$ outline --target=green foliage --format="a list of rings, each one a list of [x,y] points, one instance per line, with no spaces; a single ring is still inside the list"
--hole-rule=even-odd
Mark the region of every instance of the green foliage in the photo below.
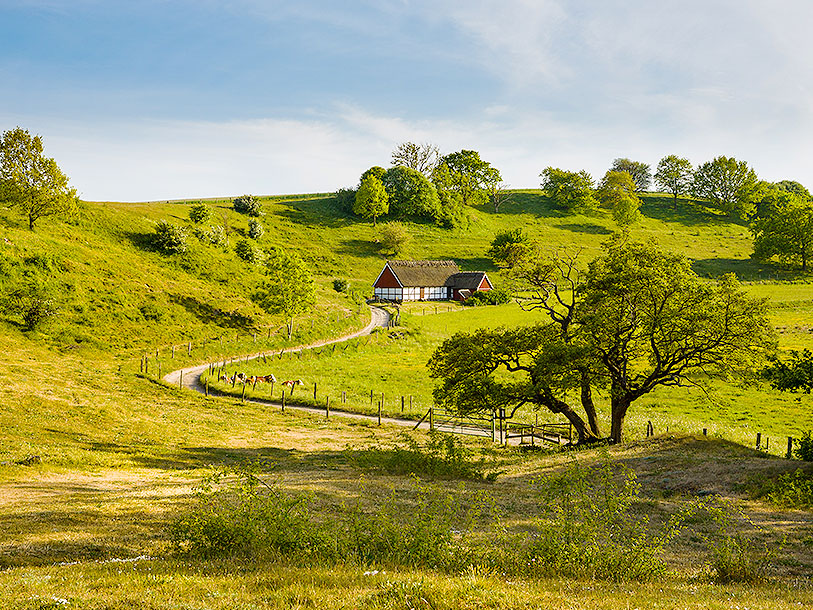
[[[794,450],[794,455],[799,459],[806,461],[813,461],[813,431],[807,431],[802,433],[801,438],[796,440]]]
[[[664,548],[680,531],[689,512],[680,513],[669,520],[658,533],[653,533],[647,518],[636,516],[633,506],[640,500],[640,486],[634,473],[622,465],[618,472],[606,458],[593,468],[581,466],[575,458],[562,473],[539,479],[535,483],[539,496],[539,511],[534,520],[533,528],[520,554],[518,570],[528,576],[543,577],[591,578],[614,581],[647,581],[665,575],[666,565],[662,556]]]
[[[387,170],[383,180],[389,199],[389,209],[392,217],[402,219],[422,219],[437,222],[441,214],[441,205],[436,188],[423,174],[416,170],[401,166],[397,166]]]
[[[468,306],[501,305],[510,302],[512,296],[510,291],[506,289],[498,289],[500,288],[486,291],[476,291],[467,299],[463,303],[463,305]]]
[[[806,473],[801,469],[796,469],[795,471],[782,474],[770,484],[767,499],[773,503],[785,508],[791,508],[808,509],[813,508],[813,475]],[[807,437],[808,444],[813,448],[809,431]],[[807,457],[813,461],[813,453]]]
[[[469,150],[463,150],[443,156],[433,174],[433,180],[439,190],[448,190],[459,196],[462,205],[474,205],[483,203],[487,200],[489,185],[498,184],[501,180],[499,171],[487,162],[482,160],[477,151]]]
[[[574,213],[583,213],[593,211],[599,203],[595,200],[592,176],[585,171],[573,172],[547,166],[540,175],[543,179],[541,187],[557,206]]]
[[[156,224],[151,242],[154,248],[160,252],[169,255],[186,253],[188,249],[188,237],[186,228],[172,224],[164,220],[160,220]]]
[[[333,280],[333,287],[334,291],[338,292],[343,293],[347,292],[349,287],[349,282],[345,279],[341,278],[337,278]]]
[[[428,143],[418,144],[411,142],[405,142],[398,145],[392,153],[392,166],[403,166],[420,172],[429,178],[439,162],[439,151],[437,147]]]
[[[207,229],[200,227],[195,227],[193,230],[193,234],[200,240],[205,243],[215,246],[223,247],[229,244],[224,227],[219,225],[210,225]]]
[[[802,351],[791,350],[789,360],[781,361],[776,357],[772,357],[769,364],[763,371],[763,376],[770,382],[772,387],[781,391],[795,392],[802,391],[808,394],[813,390],[813,352],[806,349]]]
[[[492,241],[489,249],[486,254],[496,265],[509,268],[513,268],[518,263],[531,251],[531,242],[529,237],[521,227],[513,230],[504,231],[497,234]]]
[[[235,253],[240,259],[249,263],[257,265],[262,264],[265,258],[265,254],[262,249],[257,246],[249,240],[245,239],[240,239],[235,245],[234,249]]]
[[[338,209],[346,213],[353,213],[353,209],[357,192],[357,189],[351,188],[340,188],[335,192],[334,197]]]
[[[412,238],[406,228],[403,224],[394,222],[383,224],[378,231],[379,251],[386,256],[399,256]]]
[[[377,217],[386,214],[390,208],[389,196],[381,180],[375,174],[371,174],[364,177],[361,181],[358,191],[356,192],[355,201],[353,208],[354,213],[365,218],[372,218],[375,226]]]
[[[781,261],[799,263],[803,272],[807,271],[808,262],[813,253],[813,202],[794,194],[782,192],[778,197],[773,198],[770,202],[760,205],[759,214],[751,224],[751,230],[754,236],[754,257],[761,260],[768,260],[776,255]]]
[[[258,219],[254,218],[250,218],[248,221],[248,237],[254,240],[258,240],[261,239],[265,232],[265,230],[262,224]]]
[[[201,559],[228,556],[265,557],[318,554],[325,544],[321,526],[314,521],[311,509],[312,502],[308,497],[288,495],[276,486],[267,484],[257,473],[259,465],[250,464],[234,469],[219,469],[211,473],[197,490],[197,508],[171,523],[169,537],[173,552]],[[236,477],[236,482],[222,487],[218,486],[226,476]]]
[[[640,207],[641,202],[639,198],[630,196],[624,196],[615,201],[612,208],[612,216],[617,225],[623,229],[627,228],[641,220]]]
[[[621,227],[627,227],[637,222],[641,218],[639,210],[641,201],[636,192],[637,187],[631,175],[626,171],[608,171],[602,180],[596,193],[598,199],[602,206],[610,208],[615,222]]]
[[[202,202],[197,203],[192,205],[189,211],[189,219],[195,224],[203,224],[209,222],[212,217],[212,212],[211,208]]]
[[[659,162],[654,178],[656,184],[660,190],[673,194],[673,208],[676,209],[678,197],[688,193],[693,183],[694,175],[694,170],[692,164],[688,159],[674,155],[668,155]]]
[[[783,180],[775,183],[775,186],[784,191],[798,196],[806,200],[811,200],[813,197],[807,188],[799,182],[791,180]]]
[[[59,311],[54,285],[46,279],[34,276],[30,276],[8,289],[0,302],[0,308],[6,313],[21,319],[26,330],[35,330],[57,315]]]
[[[752,200],[758,182],[756,174],[745,161],[738,161],[732,157],[720,156],[711,161],[701,164],[695,171],[692,190],[695,197],[707,199],[715,207],[734,218],[743,219],[747,218],[753,213],[754,207]]]
[[[627,158],[618,158],[613,161],[610,172],[623,172],[629,174],[635,185],[635,190],[640,192],[647,191],[651,185],[652,177],[650,166],[646,163],[634,161]]]
[[[251,195],[243,195],[233,199],[233,208],[236,212],[253,217],[258,217],[262,215],[262,206],[259,200]]]
[[[494,481],[500,472],[495,471],[487,472],[489,465],[484,454],[476,460],[473,451],[453,435],[433,430],[425,446],[420,444],[413,436],[403,432],[389,448],[376,445],[353,449],[351,453],[351,462],[359,468],[381,470],[389,474],[404,475],[416,475],[424,477]]]
[[[76,191],[68,186],[68,179],[62,172],[54,160],[43,156],[43,144],[40,136],[31,136],[27,130],[18,127],[12,130],[5,131],[0,140],[0,199],[7,202],[27,216],[29,223],[29,227],[32,231],[38,219],[49,216],[69,216],[75,213],[77,206],[77,198]]]
[[[310,272],[304,262],[297,255],[279,250],[270,253],[266,261],[266,278],[254,293],[253,297],[260,307],[271,314],[281,314],[285,317],[288,331],[288,338],[291,338],[293,331],[293,320],[295,316],[308,311],[315,305],[316,299],[314,282]]]

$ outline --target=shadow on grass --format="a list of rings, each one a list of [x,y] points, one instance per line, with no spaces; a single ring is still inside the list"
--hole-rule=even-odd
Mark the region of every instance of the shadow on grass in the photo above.
[[[250,316],[245,315],[238,312],[227,312],[208,303],[202,302],[195,298],[187,295],[177,294],[168,295],[170,301],[181,306],[203,323],[212,323],[224,328],[245,329],[251,328],[256,321]]]
[[[692,262],[692,267],[695,272],[702,277],[711,278],[718,278],[727,273],[734,273],[738,279],[745,281],[767,280],[790,281],[809,277],[801,273],[800,269],[785,267],[751,259],[715,258],[697,259]]]
[[[387,258],[382,255],[378,251],[380,244],[373,241],[360,239],[348,239],[340,241],[335,250],[337,254],[350,254],[356,256],[375,257],[380,255],[382,258],[382,261]]]
[[[674,222],[689,226],[703,226],[721,224],[735,224],[743,226],[747,226],[747,221],[737,220],[705,206],[701,203],[685,199],[678,199],[677,209],[673,205],[671,197],[641,194],[642,205],[640,209],[641,213],[647,217],[665,222]]]
[[[499,212],[495,214],[493,207],[489,202],[478,207],[482,212],[494,215],[529,214],[533,214],[540,217],[559,218],[563,218],[571,215],[566,211],[561,209],[554,204],[551,199],[538,190],[524,190],[520,191],[512,191],[510,199],[500,207]]]
[[[613,231],[601,225],[593,223],[568,223],[562,224],[555,225],[559,228],[576,232],[598,235],[612,235]]]
[[[295,224],[333,228],[339,228],[369,222],[364,219],[349,214],[342,209],[334,197],[327,197],[292,201],[280,200],[271,200],[266,204],[279,206],[283,209],[273,213]]]

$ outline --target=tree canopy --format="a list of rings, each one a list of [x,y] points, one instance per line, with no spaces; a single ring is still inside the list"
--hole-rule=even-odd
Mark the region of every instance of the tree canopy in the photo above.
[[[458,195],[463,205],[473,205],[484,202],[487,196],[488,186],[502,181],[499,171],[487,162],[482,160],[478,152],[471,150],[462,150],[442,157],[438,166],[433,174],[433,180],[439,189],[452,191]]]
[[[419,171],[403,166],[396,166],[387,170],[383,178],[383,183],[389,198],[389,207],[391,216],[398,218],[420,218],[432,220],[436,220],[440,214],[440,202],[437,191],[431,182]]]
[[[743,219],[748,218],[754,208],[752,200],[758,181],[756,173],[748,165],[746,161],[738,161],[732,157],[720,156],[699,166],[695,172],[692,189],[695,196],[709,200],[711,204],[732,217]]]
[[[656,184],[661,191],[668,192],[673,195],[673,209],[677,208],[678,197],[687,194],[690,190],[693,183],[694,173],[693,167],[691,163],[688,159],[674,155],[668,155],[659,162],[654,178]]]
[[[568,171],[547,166],[540,175],[543,179],[541,187],[556,205],[573,212],[585,212],[595,209],[598,203],[594,194],[594,183],[589,173],[583,170],[578,172]]]
[[[647,191],[651,185],[652,177],[650,166],[646,163],[634,161],[627,158],[616,158],[613,162],[609,171],[614,172],[624,172],[628,173],[636,185],[635,191]]]
[[[434,145],[427,143],[418,144],[411,142],[405,142],[398,145],[392,153],[392,166],[403,166],[420,172],[427,177],[431,177],[432,173],[438,164],[440,159],[439,149]]]
[[[492,241],[489,250],[485,253],[493,262],[499,266],[511,268],[515,266],[526,255],[531,251],[531,242],[529,236],[524,232],[522,228],[517,229],[501,232],[496,235]]]
[[[309,310],[315,305],[316,299],[314,281],[305,263],[295,254],[276,249],[270,253],[266,261],[266,275],[265,279],[254,293],[253,298],[260,307],[271,314],[281,314],[285,319],[289,341],[293,331],[294,317]]]
[[[602,206],[611,208],[614,219],[619,226],[623,228],[629,227],[640,219],[640,211],[641,201],[636,192],[636,186],[630,174],[625,171],[608,171],[603,178],[596,192],[597,197]]]
[[[383,183],[375,174],[371,173],[362,178],[360,185],[356,193],[353,208],[354,213],[365,218],[372,218],[375,227],[377,217],[381,216],[387,213],[389,209],[389,198]]]
[[[543,310],[550,321],[525,328],[480,330],[455,335],[440,346],[429,361],[430,375],[441,380],[434,393],[437,403],[464,413],[504,408],[514,412],[525,404],[564,415],[577,431],[580,442],[589,442],[602,436],[593,399],[594,390],[608,389],[611,414],[610,440],[620,443],[627,410],[636,400],[662,385],[702,385],[715,378],[754,378],[766,357],[775,347],[773,330],[764,313],[764,301],[747,296],[738,286],[734,276],[725,276],[716,285],[701,281],[684,257],[664,253],[653,245],[616,239],[607,245],[607,253],[591,262],[586,273],[579,272],[578,256],[528,257],[515,273],[535,295],[525,306]],[[570,400],[574,393],[580,398],[580,407]]]
[[[32,136],[27,130],[17,127],[3,133],[0,143],[0,199],[4,200],[27,216],[30,230],[33,230],[38,219],[49,216],[73,214],[77,205],[77,197],[75,189],[68,187],[68,179],[61,171],[54,159],[45,157],[43,153],[43,144],[40,136]]]
[[[773,196],[764,200],[760,206],[759,213],[751,223],[751,230],[754,236],[754,258],[766,260],[776,256],[782,261],[801,264],[802,271],[807,272],[808,261],[813,254],[813,202],[793,193],[792,192],[773,190]]]

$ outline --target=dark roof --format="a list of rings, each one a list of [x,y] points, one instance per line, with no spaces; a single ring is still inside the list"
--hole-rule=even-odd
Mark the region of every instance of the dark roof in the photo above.
[[[467,289],[473,292],[477,290],[485,277],[486,277],[486,273],[482,271],[472,271],[468,272],[458,272],[451,277],[453,287],[460,290]]]
[[[453,277],[461,272],[455,262],[450,260],[414,260],[410,261],[397,260],[386,262],[404,287],[454,286]]]

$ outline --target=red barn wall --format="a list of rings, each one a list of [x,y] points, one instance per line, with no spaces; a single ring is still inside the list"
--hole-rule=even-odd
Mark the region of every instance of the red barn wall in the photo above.
[[[373,287],[379,288],[399,288],[400,284],[395,276],[389,267],[387,266],[383,271],[380,277]]]

